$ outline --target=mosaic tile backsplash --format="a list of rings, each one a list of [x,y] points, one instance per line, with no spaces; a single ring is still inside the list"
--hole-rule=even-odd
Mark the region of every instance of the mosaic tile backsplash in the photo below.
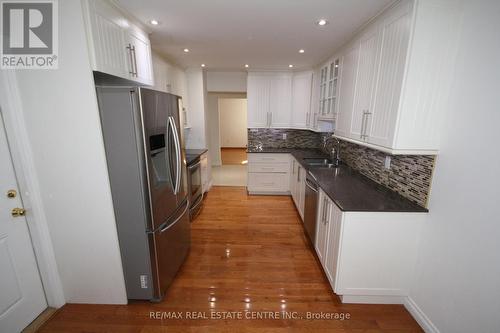
[[[340,153],[342,161],[372,180],[396,192],[423,207],[427,206],[435,160],[435,156],[429,155],[392,155],[390,169],[385,169],[384,165],[386,154],[379,151],[341,140],[341,148]],[[320,149],[329,154],[333,146],[334,142],[331,138],[331,133],[320,133]]]
[[[268,148],[319,148],[320,144],[320,133],[307,130],[287,129],[268,129],[261,128],[257,129],[248,129],[248,147],[253,147],[262,142],[262,146]],[[286,134],[287,139],[283,139],[283,134]]]

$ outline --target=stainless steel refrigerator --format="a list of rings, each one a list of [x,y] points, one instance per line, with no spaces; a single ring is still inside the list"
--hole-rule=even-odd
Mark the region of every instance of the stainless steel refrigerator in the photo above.
[[[116,87],[96,86],[115,216],[128,299],[161,300],[189,252],[190,242],[189,202],[187,196],[186,166],[179,107],[179,96],[140,87]]]

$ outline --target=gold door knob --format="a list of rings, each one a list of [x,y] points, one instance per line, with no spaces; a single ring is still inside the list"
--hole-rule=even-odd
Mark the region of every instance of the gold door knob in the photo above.
[[[11,212],[12,216],[14,217],[25,216],[26,210],[23,208],[13,208]]]
[[[17,194],[16,190],[10,189],[12,190],[8,190],[7,193],[7,197],[10,198],[14,198],[18,195]]]

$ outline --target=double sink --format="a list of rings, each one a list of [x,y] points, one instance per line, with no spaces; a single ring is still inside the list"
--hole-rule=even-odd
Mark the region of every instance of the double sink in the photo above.
[[[313,167],[331,168],[335,168],[339,166],[340,165],[333,163],[335,162],[330,159],[326,158],[304,158],[303,160],[306,165]]]

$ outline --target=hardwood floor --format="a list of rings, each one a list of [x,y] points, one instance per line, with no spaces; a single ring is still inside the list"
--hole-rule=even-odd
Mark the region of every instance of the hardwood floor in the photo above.
[[[225,165],[230,165],[235,164],[240,165],[244,164],[242,162],[246,161],[247,157],[246,148],[221,148],[221,156],[222,164]]]
[[[423,332],[402,305],[376,305],[342,304],[332,291],[313,253],[309,248],[303,232],[301,222],[290,197],[248,196],[244,187],[214,187],[208,195],[202,212],[192,224],[192,248],[189,256],[162,303],[134,302],[128,305],[89,305],[67,304],[50,319],[39,332],[138,332],[142,333],[159,332]],[[282,318],[282,312],[304,317],[309,313],[336,313],[351,317],[347,320],[319,319],[315,320]],[[235,311],[242,314],[243,319],[186,319],[187,312],[199,312],[210,318],[211,313],[219,314],[225,311]],[[150,318],[152,312],[179,312],[182,318],[158,319]],[[246,317],[275,311],[281,316],[277,319],[248,319]]]

